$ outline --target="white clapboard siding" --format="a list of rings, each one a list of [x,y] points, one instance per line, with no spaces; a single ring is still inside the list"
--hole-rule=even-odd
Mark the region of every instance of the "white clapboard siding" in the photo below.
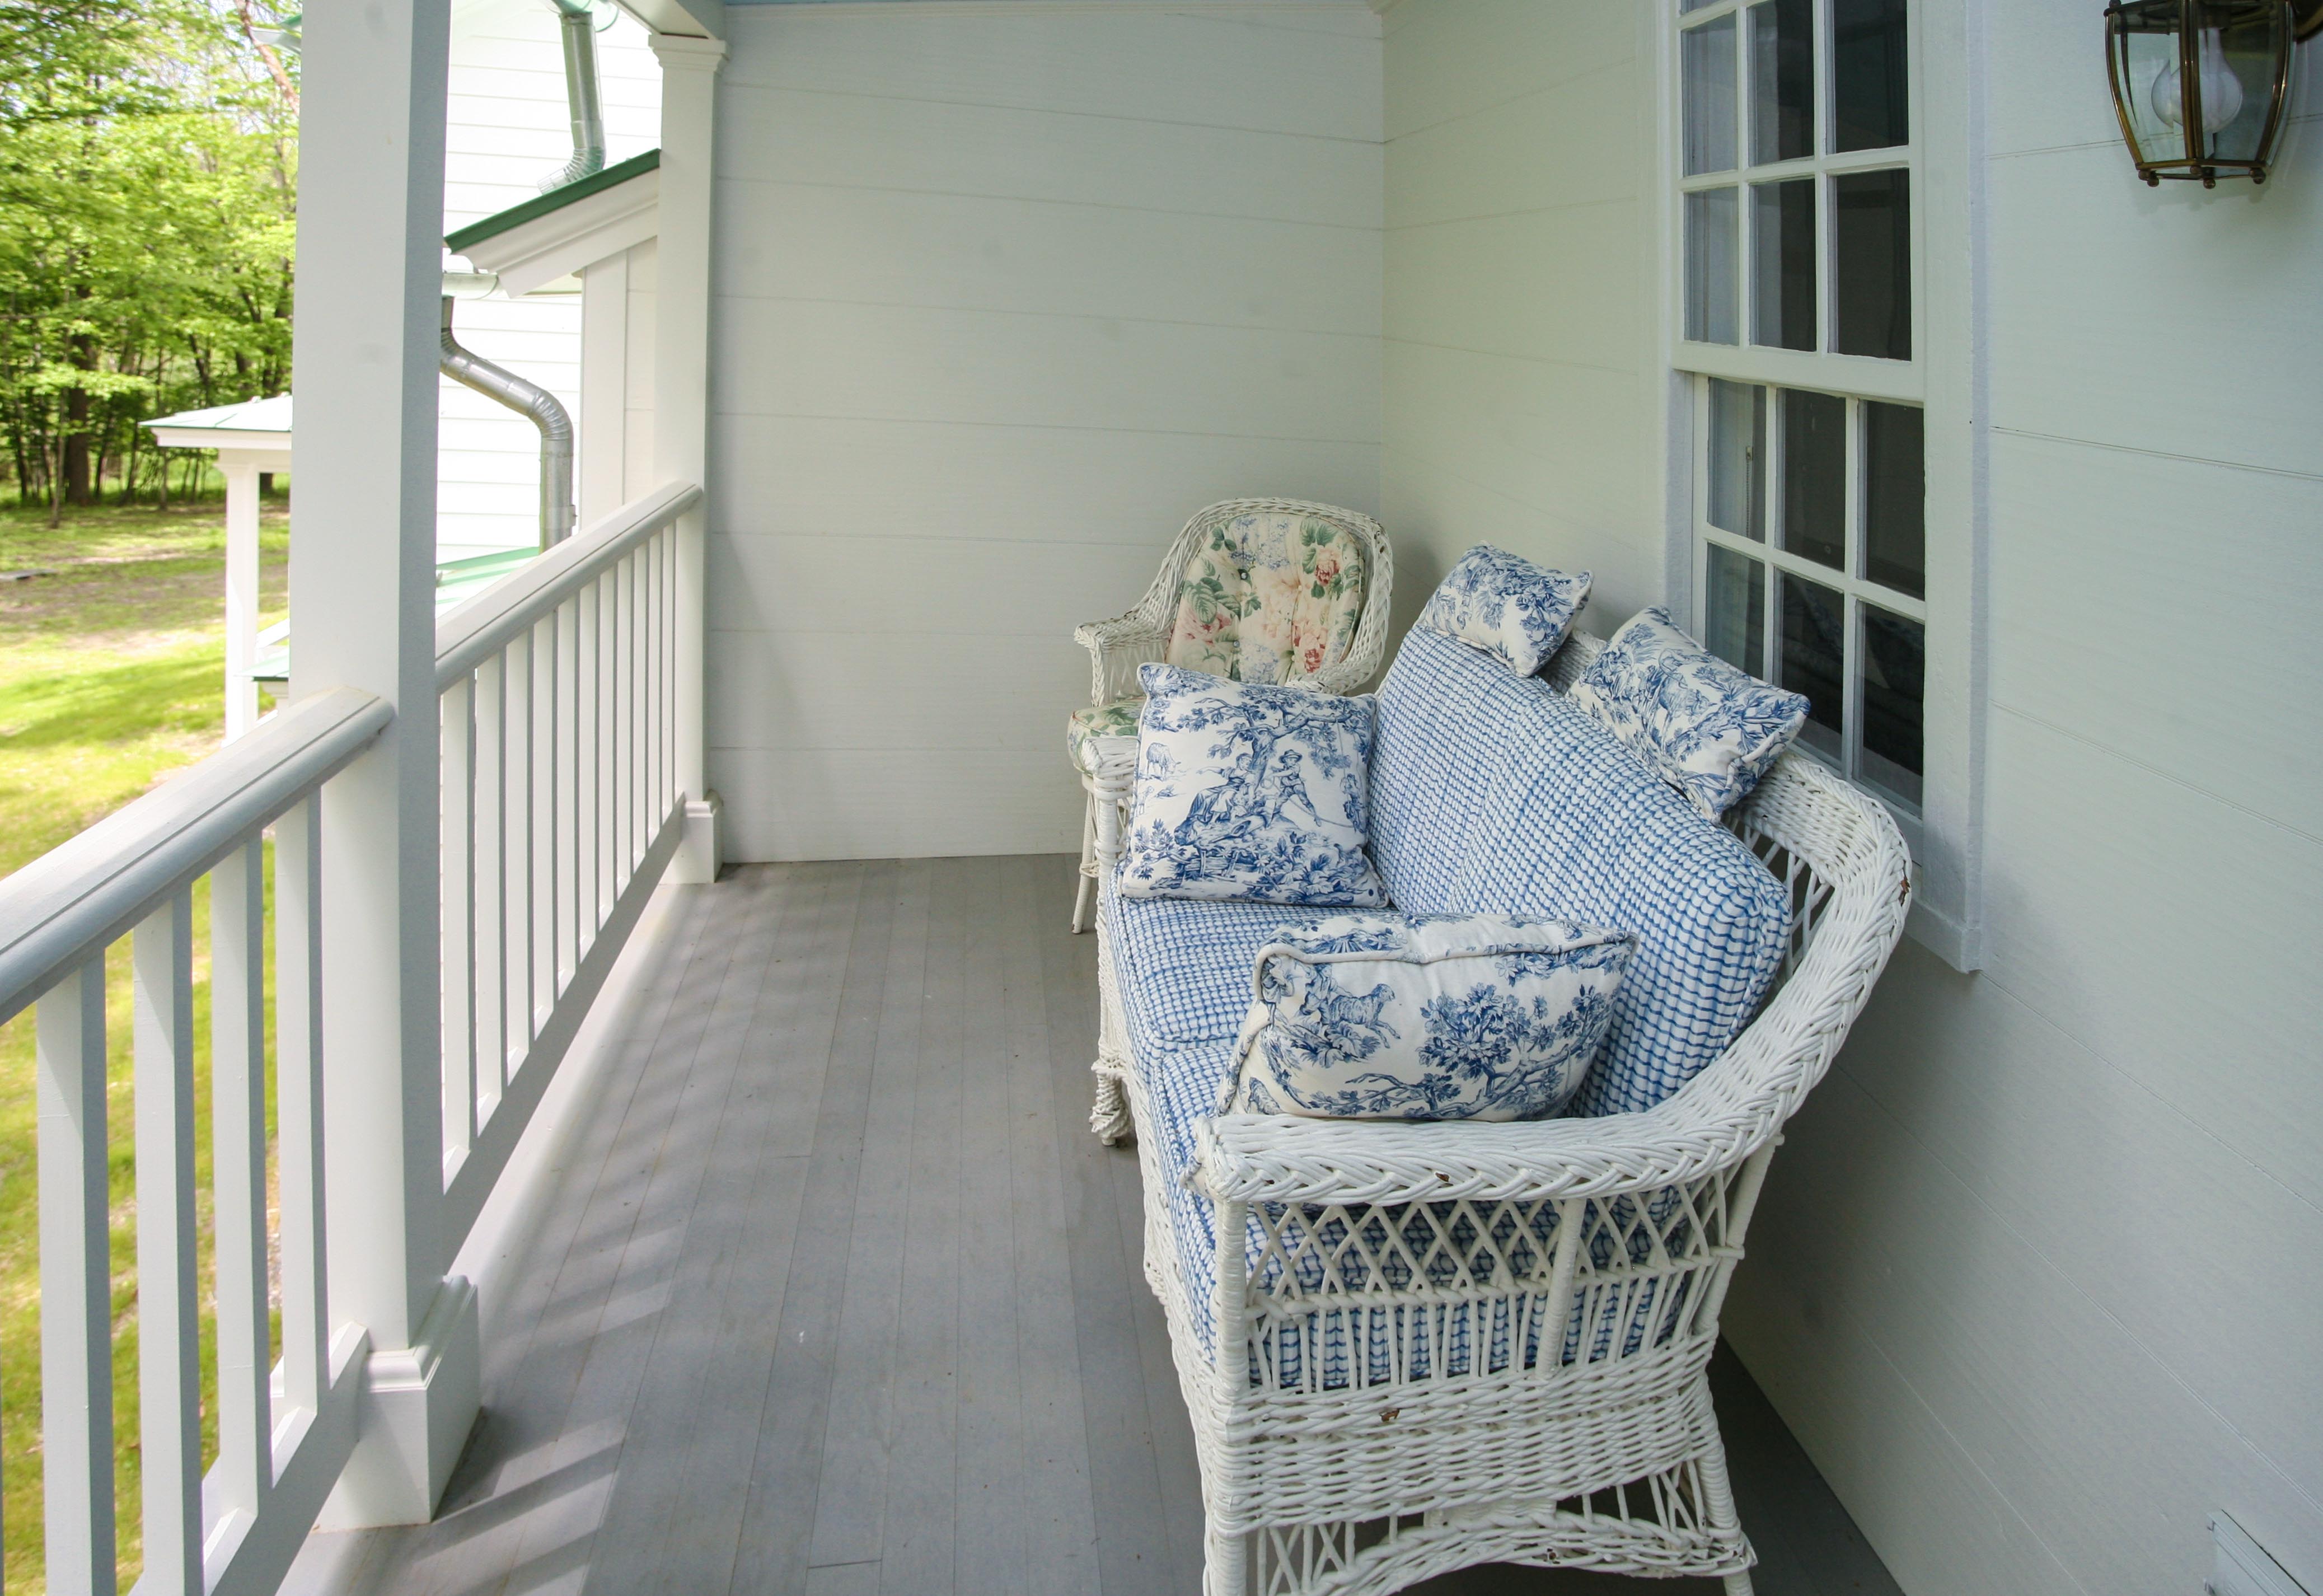
[[[2227,1508],[2311,1588],[2323,1589],[2323,1386],[2312,1375],[2323,1276],[2285,1261],[2323,1255],[2322,830],[2313,821],[2323,664],[2311,635],[2323,592],[2323,392],[2311,375],[2323,308],[2313,290],[2323,179],[2310,111],[2269,184],[2146,189],[2121,151],[2088,16],[2047,5],[1975,8],[1986,23],[1990,374],[1986,969],[1964,977],[1907,940],[1833,1072],[1787,1133],[1725,1316],[1727,1332],[1903,1587],[1918,1596],[2197,1591],[2208,1570],[2207,1512]],[[1658,252],[1649,115],[1662,103],[1650,8],[1410,0],[1387,13],[1383,506],[1409,602],[1458,549],[1484,537],[1596,575],[1602,628],[1667,592]],[[2301,105],[2323,87],[2323,56],[2306,50]],[[1958,0],[1924,0],[1932,25]]]
[[[776,6],[730,10],[731,59],[721,75],[711,452],[709,736],[732,858],[763,859],[1063,850],[1078,839],[1082,797],[1062,754],[1065,715],[1087,701],[1088,663],[1070,630],[1134,602],[1176,527],[1204,503],[1235,495],[1297,495],[1376,511],[1380,483],[1382,273],[1379,23],[1358,0],[1342,5],[1136,7]]]
[[[546,0],[463,0],[454,14],[446,161],[445,231],[449,232],[522,202],[571,154],[570,124],[556,14]],[[538,537],[538,433],[528,422],[471,390],[444,380],[439,408],[439,556],[447,558],[531,544]],[[474,353],[545,386],[579,421],[582,313],[579,295],[535,294],[518,300],[463,301],[455,312],[461,342]],[[625,15],[597,39],[610,164],[642,152],[659,142],[659,69],[640,26]]]

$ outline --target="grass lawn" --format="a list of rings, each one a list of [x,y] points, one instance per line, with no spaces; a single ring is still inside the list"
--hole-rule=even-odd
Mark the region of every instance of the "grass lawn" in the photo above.
[[[42,511],[0,511],[0,573],[36,568],[54,574],[0,584],[0,876],[14,870],[218,747],[222,726],[224,509],[215,500],[188,510],[85,509],[50,532]],[[6,1529],[5,1589],[42,1591],[36,1177],[32,1017],[29,1013],[0,1028],[0,1459]],[[137,1485],[134,1232],[127,941],[107,959],[108,1082],[115,1364],[116,1477],[121,1487],[118,1534],[123,1590],[142,1564]],[[197,1157],[203,1245],[205,1430],[213,1430],[214,1349],[208,1344],[212,1289],[207,1264],[208,1162],[207,890],[197,890],[195,903]],[[287,509],[280,500],[268,502],[262,524],[262,623],[283,613],[288,545]]]

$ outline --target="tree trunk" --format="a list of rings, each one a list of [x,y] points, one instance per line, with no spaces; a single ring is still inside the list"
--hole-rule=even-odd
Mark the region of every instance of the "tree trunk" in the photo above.
[[[69,458],[69,435],[60,429],[56,435],[53,442],[54,463],[49,473],[49,516],[47,525],[51,530],[61,527],[67,496],[65,490],[65,472]]]
[[[90,406],[88,392],[79,388],[66,390],[64,479],[67,496],[74,506],[90,504],[92,489],[92,454],[89,433]],[[93,335],[78,334],[70,340],[72,365],[80,371],[96,370],[97,352]],[[79,289],[77,298],[88,298],[87,289]]]

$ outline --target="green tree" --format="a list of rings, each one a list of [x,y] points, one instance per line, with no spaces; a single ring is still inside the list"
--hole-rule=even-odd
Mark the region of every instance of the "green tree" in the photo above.
[[[258,43],[252,18],[194,0],[0,0],[0,430],[6,432],[20,502],[44,500],[54,520],[115,482],[122,497],[169,497],[170,462],[157,458],[135,423],[156,413],[278,392],[288,385],[296,178],[296,62]]]

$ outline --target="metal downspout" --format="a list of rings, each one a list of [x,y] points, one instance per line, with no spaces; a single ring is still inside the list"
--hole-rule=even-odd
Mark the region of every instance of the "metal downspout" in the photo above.
[[[454,299],[449,295],[443,297],[439,365],[444,374],[530,419],[541,434],[540,546],[544,550],[571,536],[575,521],[574,492],[574,431],[569,416],[558,400],[545,389],[464,349],[455,340],[453,323]]]
[[[594,41],[595,20],[590,0],[552,0],[559,17],[574,151],[566,163],[541,181],[540,191],[546,193],[604,169],[606,148]]]

